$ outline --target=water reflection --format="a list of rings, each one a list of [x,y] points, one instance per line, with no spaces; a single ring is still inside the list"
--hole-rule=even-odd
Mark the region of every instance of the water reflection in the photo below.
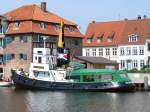
[[[0,107],[1,111],[0,112],[149,112],[150,110],[150,92],[145,92],[125,93],[110,93],[90,92],[70,92],[40,91],[19,90],[15,90],[14,88],[0,88]]]

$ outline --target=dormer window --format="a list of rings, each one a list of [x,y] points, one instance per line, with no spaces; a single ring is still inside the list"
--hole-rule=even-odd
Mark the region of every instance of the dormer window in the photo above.
[[[102,37],[97,37],[97,43],[101,43],[102,41]]]
[[[43,22],[40,23],[40,28],[43,29],[47,28],[46,27],[45,23]]]
[[[132,34],[128,36],[128,42],[137,42],[138,40],[138,35]]]
[[[14,22],[13,28],[18,28],[20,23],[21,22]]]
[[[108,37],[108,39],[107,37],[108,42],[113,42],[113,37],[114,39],[115,32],[111,32]]]
[[[55,24],[56,31],[59,32],[60,27],[61,26],[57,24],[56,26]]]
[[[93,38],[92,37],[88,37],[90,38],[87,38],[87,43],[92,43]]]
[[[108,39],[108,42],[112,42],[113,40],[112,36],[111,38],[110,36]]]

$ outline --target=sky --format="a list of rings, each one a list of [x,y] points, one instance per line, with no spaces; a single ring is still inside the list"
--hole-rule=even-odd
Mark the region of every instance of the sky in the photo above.
[[[38,5],[42,2],[47,2],[47,7],[48,11],[52,12],[64,18],[72,21],[77,24],[81,32],[84,34],[89,23],[93,21],[100,22],[113,21],[122,20],[126,18],[131,19],[136,19],[138,15],[141,15],[143,18],[143,15],[147,15],[148,18],[150,18],[150,0],[0,0],[0,14],[3,14],[16,8],[20,7],[24,5],[31,4],[38,4]]]

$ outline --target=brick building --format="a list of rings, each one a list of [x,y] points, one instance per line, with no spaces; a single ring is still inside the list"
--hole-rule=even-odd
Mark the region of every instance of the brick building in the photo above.
[[[71,49],[71,54],[74,55],[81,55],[82,53],[82,40],[83,36],[78,29],[76,24],[70,21],[56,15],[48,11],[47,12],[46,3],[42,2],[40,6],[34,4],[32,5],[26,5],[16,9],[2,15],[6,18],[7,22],[7,28],[6,32],[4,32],[5,36],[2,40],[3,46],[2,44],[3,48],[0,51],[1,52],[2,51],[1,55],[3,60],[2,63],[1,67],[6,77],[11,75],[10,74],[10,69],[13,68],[24,68],[25,71],[28,71],[30,62],[32,61],[32,50],[33,48],[42,47],[44,46],[43,39],[45,36],[46,38],[46,46],[47,48],[51,48],[51,54],[55,52],[57,47],[57,43],[59,31],[59,25],[61,20],[63,20],[65,25],[65,29],[64,33],[65,37],[65,41],[66,47]]]

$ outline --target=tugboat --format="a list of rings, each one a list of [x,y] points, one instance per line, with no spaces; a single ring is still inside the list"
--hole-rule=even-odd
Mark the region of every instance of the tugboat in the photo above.
[[[49,48],[45,48],[45,38],[44,41],[44,48],[33,48],[33,62],[31,62],[30,66],[29,73],[24,72],[23,69],[16,70],[12,70],[12,79],[17,88],[18,87],[31,89],[46,90],[58,90],[87,91],[98,91],[119,92],[127,92],[134,91],[135,86],[134,85],[128,77],[126,72],[124,71],[115,70],[101,69],[85,69],[85,68],[84,64],[78,63],[77,62],[73,63],[73,62],[69,64],[69,58],[70,56],[69,49],[64,48],[63,24],[63,22],[61,22],[60,29],[58,45],[58,49],[57,50],[58,54],[56,55],[52,55],[50,54],[50,50]],[[61,67],[64,65],[68,65],[68,67]]]

